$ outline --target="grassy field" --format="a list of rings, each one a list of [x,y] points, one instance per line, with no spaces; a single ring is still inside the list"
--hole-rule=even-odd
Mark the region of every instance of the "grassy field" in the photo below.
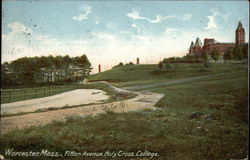
[[[100,81],[104,80],[109,82],[116,86],[121,87],[125,87],[132,86],[140,84],[140,85],[145,84],[150,84],[158,82],[169,81],[189,77],[221,73],[236,72],[242,69],[242,67],[248,67],[241,64],[213,64],[209,65],[209,68],[206,68],[203,63],[187,64],[170,64],[170,69],[166,69],[165,67],[161,70],[159,70],[158,65],[127,65],[115,68],[114,69],[105,71],[98,74],[92,75],[88,78],[90,82],[91,81]]]
[[[119,113],[110,113],[93,117],[71,117],[65,122],[55,122],[42,127],[32,127],[21,130],[14,130],[8,134],[2,135],[0,140],[1,148],[0,153],[3,154],[5,148],[11,148],[24,151],[47,149],[51,151],[63,152],[67,150],[71,150],[80,152],[87,151],[120,151],[135,152],[140,150],[145,151],[145,150],[159,153],[162,160],[212,160],[239,159],[247,157],[248,143],[248,88],[247,65],[218,64],[214,64],[208,69],[202,69],[202,64],[178,64],[177,68],[173,68],[173,74],[169,72],[162,74],[161,72],[167,72],[167,70],[157,71],[157,65],[124,66],[124,68],[118,68],[95,75],[89,79],[94,80],[108,80],[114,83],[118,86],[125,86],[140,85],[140,77],[148,84],[160,81],[179,79],[185,77],[218,73],[232,73],[230,74],[220,75],[187,83],[148,88],[147,91],[166,94],[156,105],[160,110],[147,110],[139,112]],[[128,69],[130,66],[136,69],[122,73],[118,70]],[[153,76],[151,72],[160,72],[161,74]],[[140,71],[144,72],[139,74]]]

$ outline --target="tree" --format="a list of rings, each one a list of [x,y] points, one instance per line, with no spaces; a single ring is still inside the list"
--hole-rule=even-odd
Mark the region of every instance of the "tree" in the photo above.
[[[165,63],[165,69],[171,69],[172,67],[170,63]]]
[[[161,71],[163,67],[163,63],[160,61],[158,65],[158,66]]]
[[[113,67],[111,68],[115,68],[120,67],[124,65],[121,61],[118,65],[116,65]]]
[[[206,51],[202,53],[202,59],[204,62],[204,66],[205,68],[209,68],[209,56],[208,51],[207,53]]]
[[[70,79],[70,66],[71,66],[73,62],[71,58],[67,55],[63,57],[63,62],[64,62],[63,66],[64,74],[64,79],[63,77],[64,81],[69,81]]]
[[[79,78],[83,78],[89,74],[92,68],[90,67],[91,65],[87,58],[87,56],[85,55],[78,57],[72,58],[67,55],[65,56],[55,56],[57,57],[50,56],[44,57],[46,56],[38,57],[26,57],[20,58],[9,63],[5,63],[1,65],[1,77],[2,75],[1,84],[19,85],[25,85],[45,83],[56,83],[60,82],[61,83],[65,81],[70,82],[69,79],[73,80]]]
[[[11,73],[10,66],[8,62],[3,62],[5,63],[1,64],[1,86],[4,87],[2,86],[7,86],[13,84],[13,78],[11,78],[11,74],[9,73]]]
[[[10,66],[13,70],[13,72],[17,75],[15,81],[20,84],[28,84],[35,83],[35,75],[39,70],[39,69],[36,64],[37,64],[36,59],[34,58],[22,57],[24,58],[21,58],[11,62]]]
[[[91,65],[86,55],[85,54],[79,57],[75,57],[74,60],[75,65],[78,67],[78,71],[80,78],[84,78],[89,75],[89,74],[91,70]]]
[[[240,60],[242,60],[244,56],[243,53],[243,46],[241,45],[236,45],[233,50],[233,59]]]
[[[233,58],[233,53],[234,47],[229,47],[226,51],[224,55],[224,59],[227,60],[232,60]]]
[[[162,63],[167,64],[168,63],[168,59],[166,58],[164,58],[162,62]]]
[[[248,44],[244,44],[243,47],[242,52],[243,50],[243,58],[246,59],[248,58]]]
[[[215,50],[211,50],[213,51],[209,54],[211,54],[211,58],[216,61],[218,61],[219,60],[221,56],[218,50],[214,49]]]

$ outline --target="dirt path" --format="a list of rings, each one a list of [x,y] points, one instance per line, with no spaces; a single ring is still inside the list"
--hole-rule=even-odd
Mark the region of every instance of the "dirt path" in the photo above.
[[[67,119],[67,117],[75,116],[79,116],[94,115],[108,112],[109,111],[118,112],[122,112],[135,111],[149,109],[155,109],[153,105],[161,99],[165,95],[161,94],[146,92],[132,92],[138,94],[139,95],[134,98],[123,101],[121,101],[105,104],[91,105],[80,107],[64,109],[45,112],[37,113],[32,113],[24,115],[8,117],[5,117],[1,118],[1,134],[4,134],[16,128],[24,128],[32,126],[44,125],[50,123],[54,121],[63,121]],[[132,91],[125,91],[127,90],[117,88],[112,86],[113,88],[114,89],[120,92],[130,92]]]
[[[1,106],[1,113],[8,113],[29,112],[33,112],[39,109],[54,108],[60,108],[66,106],[73,106],[87,104],[94,103],[98,103],[102,100],[110,99],[109,98],[109,96],[104,91],[95,89],[75,89],[77,90],[70,91],[55,95],[47,97],[40,98],[16,102],[3,104]]]

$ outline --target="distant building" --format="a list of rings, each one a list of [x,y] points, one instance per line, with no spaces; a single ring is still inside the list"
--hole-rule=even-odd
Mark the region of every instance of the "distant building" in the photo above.
[[[219,52],[223,56],[229,47],[233,47],[236,45],[241,44],[245,44],[245,31],[241,22],[239,20],[238,26],[235,32],[235,43],[232,43],[218,42],[213,38],[206,38],[205,37],[203,47],[201,41],[198,37],[196,40],[195,45],[192,40],[189,51],[189,55],[201,56],[203,52],[204,53],[207,52],[207,53],[211,53],[211,51],[215,50]]]

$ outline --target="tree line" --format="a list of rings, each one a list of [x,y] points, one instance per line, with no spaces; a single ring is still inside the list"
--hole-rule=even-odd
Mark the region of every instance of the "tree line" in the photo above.
[[[49,84],[59,84],[76,82],[83,79],[90,74],[91,70],[91,64],[88,59],[86,55],[79,56],[75,57],[69,57],[68,55],[64,56],[51,56],[33,57],[25,57],[9,62],[4,62],[1,66],[1,85],[4,86],[28,85]]]
[[[246,44],[242,44],[244,45],[237,45],[233,47],[229,47],[225,53],[224,55],[224,59],[227,60],[243,60],[248,58],[248,45]]]
[[[248,58],[248,44],[239,44],[241,45],[237,45],[229,47],[223,55],[217,50],[215,49],[213,50],[209,53],[203,53],[203,58],[205,61],[208,60],[212,60],[216,61],[221,60],[239,60],[237,61],[247,60]]]

